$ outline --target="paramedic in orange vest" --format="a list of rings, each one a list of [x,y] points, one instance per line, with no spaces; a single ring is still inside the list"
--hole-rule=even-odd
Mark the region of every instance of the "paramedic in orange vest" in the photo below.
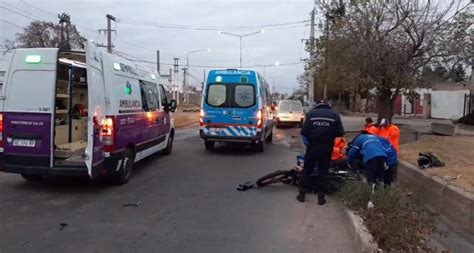
[[[371,117],[369,117],[365,119],[366,125],[365,123],[365,128],[364,130],[371,134],[377,135],[379,134],[379,130],[376,125],[373,121]]]
[[[332,161],[336,161],[338,160],[347,158],[347,157],[344,152],[346,145],[347,147],[347,142],[345,138],[343,137],[337,137],[335,140],[332,155]]]
[[[379,131],[378,135],[385,138],[389,140],[391,144],[395,147],[396,151],[399,152],[399,145],[400,131],[398,127],[390,122],[386,119],[382,119],[380,123]]]
[[[332,154],[331,165],[332,168],[337,168],[340,170],[348,170],[349,168],[347,162],[347,156],[345,152],[348,144],[347,140],[343,137],[337,137],[335,140]]]

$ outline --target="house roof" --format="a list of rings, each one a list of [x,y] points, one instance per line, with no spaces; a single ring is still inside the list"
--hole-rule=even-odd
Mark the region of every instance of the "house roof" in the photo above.
[[[437,83],[431,85],[433,91],[454,91],[465,90],[469,90],[472,92],[474,92],[474,86],[467,83]]]

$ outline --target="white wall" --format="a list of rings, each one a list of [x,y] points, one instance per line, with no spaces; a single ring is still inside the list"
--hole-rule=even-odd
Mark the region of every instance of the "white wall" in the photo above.
[[[403,92],[402,94],[401,113],[403,115],[414,115],[416,108],[417,107],[414,107],[412,113],[409,113],[405,114],[404,109],[406,104],[407,107],[411,106],[411,104],[408,99],[407,96],[403,95]],[[420,96],[420,102],[419,100],[420,106],[423,106],[424,98],[424,94],[428,94],[432,93],[432,89],[430,88],[416,88],[415,90]]]
[[[431,118],[450,119],[454,119],[456,120],[463,117],[464,104],[464,100],[465,94],[470,94],[470,90],[461,90],[457,91],[432,91],[431,96]]]

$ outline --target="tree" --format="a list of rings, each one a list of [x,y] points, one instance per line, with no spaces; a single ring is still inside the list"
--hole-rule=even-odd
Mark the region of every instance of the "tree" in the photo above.
[[[423,74],[424,67],[441,65],[452,66],[459,64],[468,64],[473,57],[471,37],[473,26],[470,4],[463,5],[463,0],[436,1],[428,0],[415,1],[409,0],[372,0],[370,1],[354,1],[344,9],[344,14],[335,22],[329,20],[330,30],[325,35],[328,43],[315,43],[318,48],[317,52],[326,53],[327,57],[317,57],[315,63],[318,83],[324,83],[334,90],[351,92],[353,94],[360,94],[373,89],[377,90],[380,107],[378,113],[379,118],[389,118],[393,116],[395,101],[401,90],[409,90],[417,85]]]
[[[19,48],[34,48],[38,47],[40,48],[47,47],[58,48],[61,46],[68,48],[83,49],[86,38],[80,34],[75,25],[69,25],[69,44],[64,43],[64,33],[60,32],[65,28],[62,25],[44,21],[33,21],[24,29],[22,33],[17,33],[15,36],[15,40],[5,40],[4,47],[8,50]],[[63,41],[64,45],[61,45],[61,41]]]
[[[461,82],[465,81],[466,77],[466,72],[461,64],[457,64],[457,65],[452,67],[449,72],[449,79],[453,82]]]

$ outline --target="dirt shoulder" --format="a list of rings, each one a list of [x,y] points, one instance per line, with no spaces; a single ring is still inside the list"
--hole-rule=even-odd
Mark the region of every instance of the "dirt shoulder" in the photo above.
[[[427,169],[424,173],[442,178],[445,176],[453,177],[457,178],[449,182],[470,192],[474,192],[474,137],[462,136],[450,137],[444,136],[424,135],[419,141],[401,145],[400,152],[400,159],[401,159],[416,165],[420,152],[434,152],[444,161],[447,166]]]
[[[175,112],[177,113],[173,113],[173,117],[175,126],[178,128],[186,126],[190,124],[197,123],[199,122],[199,113],[197,112]]]

